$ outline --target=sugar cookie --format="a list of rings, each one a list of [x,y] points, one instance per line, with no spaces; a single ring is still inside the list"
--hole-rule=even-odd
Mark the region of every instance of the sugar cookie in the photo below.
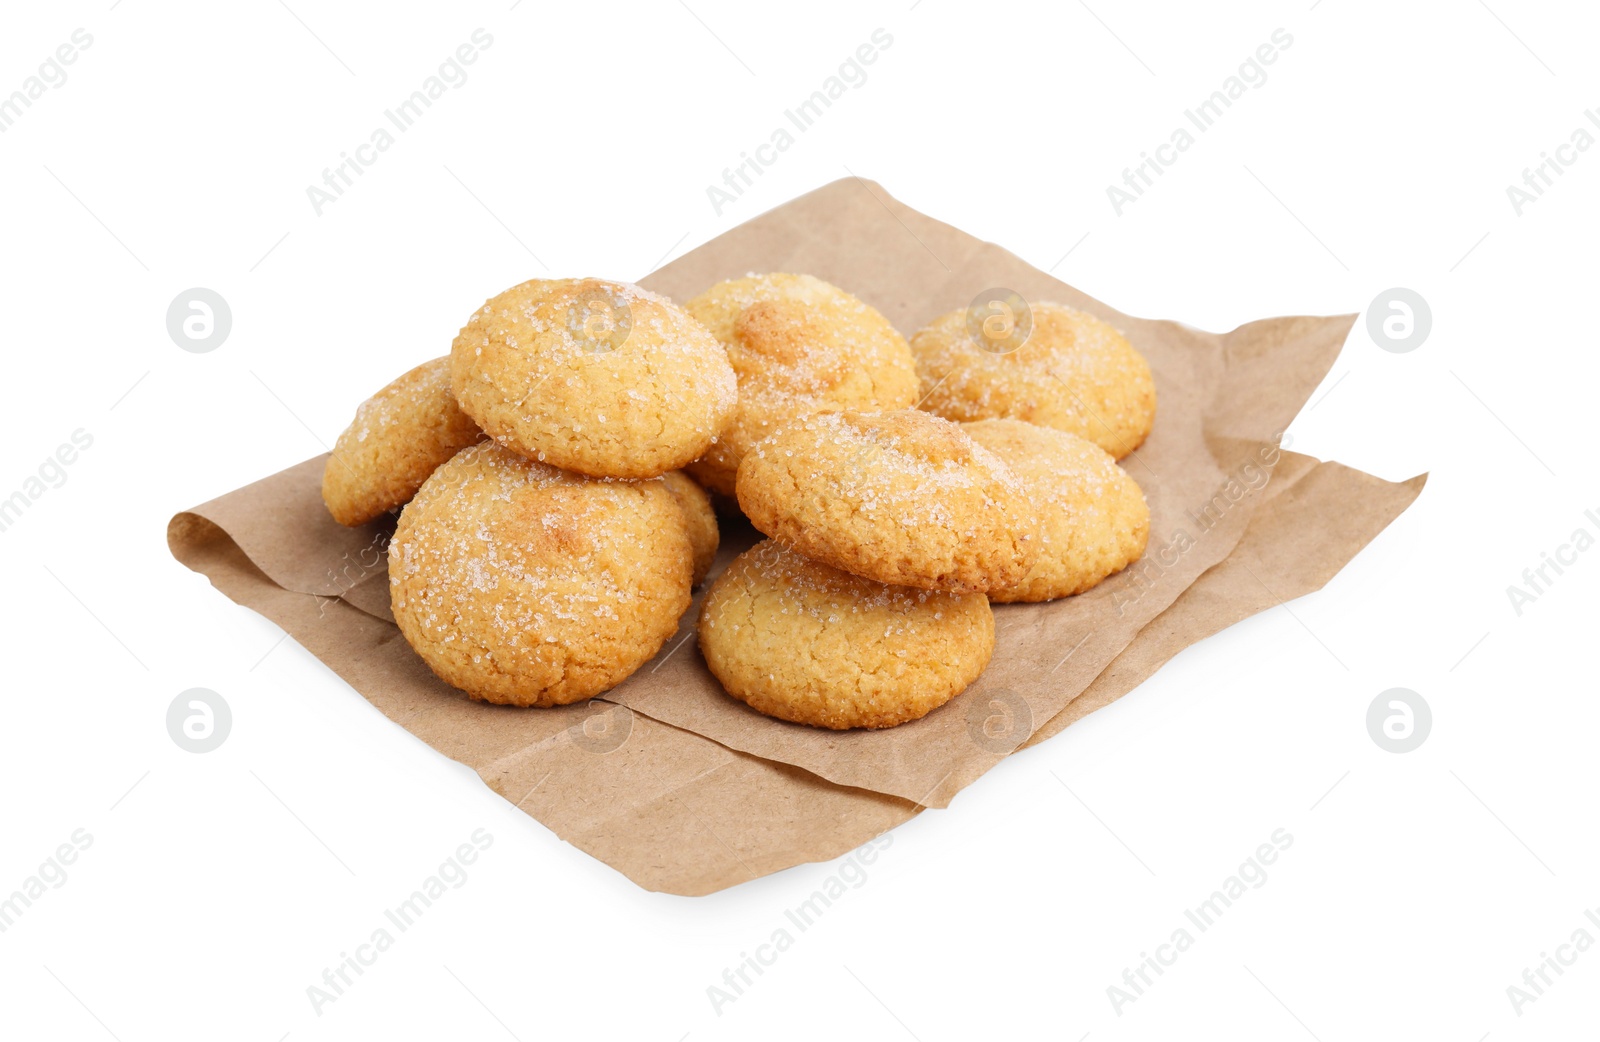
[[[580,701],[614,686],[657,653],[690,603],[692,550],[679,506],[665,482],[591,479],[532,461],[491,442],[466,448],[435,471],[402,513],[389,552],[392,612],[405,639],[439,677],[475,699],[524,706],[548,706]]]
[[[1138,485],[1103,449],[1076,435],[1022,421],[1002,419],[963,424],[963,429],[978,443],[999,457],[1018,476],[1040,519],[1038,551],[1032,568],[1020,582],[988,591],[992,602],[1038,602],[1083,592],[1137,560],[1145,551],[1149,530],[1150,512]]]
[[[345,526],[358,526],[408,502],[434,470],[461,449],[483,438],[478,426],[458,406],[450,388],[448,357],[441,357],[413,368],[383,388],[358,408],[354,419],[337,440],[324,469],[322,488],[323,500],[336,521]]]
[[[985,596],[920,590],[865,580],[807,558],[767,539],[733,560],[707,593],[698,624],[699,645],[707,663],[729,694],[765,714],[793,722],[833,729],[889,727],[920,718],[961,692],[985,669],[994,649],[994,620]]]
[[[681,471],[670,471],[661,477],[673,494],[683,515],[692,550],[693,566],[693,584],[697,586],[704,580],[715,558],[720,540],[720,534],[715,512],[708,493],[692,479]]]
[[[707,451],[729,418],[736,402],[736,378],[725,351],[689,314],[664,297],[627,284],[592,279],[532,280],[505,291],[475,312],[452,345],[451,380],[460,406],[500,443],[530,458],[586,475],[632,478],[653,477],[685,465]]]
[[[1154,424],[1156,390],[1148,363],[1114,327],[1087,313],[1056,304],[1038,302],[1024,314],[1032,329],[1025,334],[1011,323],[991,331],[978,324],[971,309],[953,311],[938,318],[913,336],[910,343],[922,387],[922,408],[956,422],[1012,417],[1085,437],[1119,459],[1142,444]]]
[[[1017,477],[955,424],[923,412],[908,409],[883,413],[823,413],[789,424],[756,446],[742,461],[736,482],[740,507],[758,530],[809,557],[879,582],[958,592],[979,592],[1020,581],[1032,565],[1038,521]]]

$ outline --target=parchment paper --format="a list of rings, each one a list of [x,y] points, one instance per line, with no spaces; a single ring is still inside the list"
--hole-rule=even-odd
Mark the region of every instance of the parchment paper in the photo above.
[[[699,895],[806,861],[833,858],[930,806],[939,807],[1019,745],[1036,743],[1125,693],[1183,648],[1247,616],[1319,587],[1416,497],[1424,479],[1397,484],[1276,449],[1276,440],[1336,357],[1353,317],[1267,319],[1223,335],[1121,315],[1039,272],[1012,255],[904,207],[872,183],[851,179],[825,187],[738,227],[641,282],[682,300],[720,279],[753,271],[804,271],[844,286],[879,308],[906,333],[990,287],[1091,310],[1124,330],[1152,363],[1160,399],[1156,427],[1146,445],[1123,462],[1152,504],[1152,535],[1144,563],[1086,594],[1047,605],[996,606],[997,646],[992,665],[973,688],[923,720],[884,732],[826,732],[770,720],[726,696],[706,669],[692,638],[699,597],[657,659],[593,705],[531,711],[474,703],[436,679],[406,645],[389,617],[384,547],[392,521],[350,531],[333,522],[320,501],[321,456],[174,517],[168,532],[172,553],[235,600],[273,619],[393,720],[438,751],[475,769],[491,787],[567,839],[651,889]],[[758,536],[736,523],[726,526],[717,570]]]

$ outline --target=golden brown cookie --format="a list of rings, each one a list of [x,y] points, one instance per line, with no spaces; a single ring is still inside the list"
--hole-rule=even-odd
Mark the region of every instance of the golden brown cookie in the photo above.
[[[1038,521],[1019,481],[1008,468],[956,425],[926,413],[908,409],[884,413],[822,413],[781,428],[746,455],[738,471],[737,492],[741,508],[758,530],[809,557],[878,582],[957,592],[981,592],[1021,580],[1032,565]]]
[[[359,406],[354,419],[337,440],[324,469],[322,495],[331,514],[341,525],[358,526],[408,502],[434,470],[458,451],[484,437],[477,425],[459,408],[451,390],[448,357],[441,357],[413,368]]]
[[[891,586],[855,576],[806,558],[771,540],[762,541],[734,560],[707,592],[698,624],[698,641],[708,666],[730,694],[760,712],[784,720],[832,729],[889,727],[920,718],[961,692],[984,670],[994,649],[994,621],[986,597]]]
[[[722,429],[736,404],[736,380],[725,351],[689,314],[664,297],[627,284],[594,279],[532,280],[505,291],[475,312],[452,345],[451,379],[460,406],[498,441],[532,459],[588,475],[633,478],[654,477],[701,457]]]
[[[1033,567],[1021,581],[988,591],[992,602],[1038,602],[1083,592],[1140,558],[1146,548],[1151,514],[1138,486],[1101,447],[1075,435],[1018,420],[1001,419],[963,424],[964,431],[1008,465],[1021,481],[1040,519],[1039,548]]]
[[[922,408],[956,422],[1010,417],[1060,429],[1090,440],[1119,459],[1138,447],[1152,430],[1156,405],[1155,387],[1148,363],[1115,328],[1087,313],[1056,304],[1039,303],[1013,317],[1032,324],[1020,346],[1013,346],[1026,332],[1009,317],[992,328],[980,324],[973,309],[953,311],[938,318],[913,336],[910,342],[922,388]]]
[[[674,496],[683,515],[692,550],[693,566],[693,584],[697,586],[704,580],[715,558],[720,540],[720,534],[715,512],[709,494],[691,478],[681,471],[670,471],[661,477]]]
[[[738,379],[739,401],[731,419],[707,454],[688,469],[706,488],[733,497],[737,467],[746,452],[779,425],[813,413],[846,409],[869,411],[907,408],[916,402],[917,380],[907,342],[879,312],[847,292],[812,276],[774,273],[719,282],[684,306],[724,345]]]
[[[465,449],[435,471],[403,511],[389,551],[392,614],[406,640],[440,678],[478,700],[525,706],[547,706],[582,701],[617,684],[657,653],[690,603],[691,549],[679,506],[664,482],[590,479],[529,460],[488,441]]]

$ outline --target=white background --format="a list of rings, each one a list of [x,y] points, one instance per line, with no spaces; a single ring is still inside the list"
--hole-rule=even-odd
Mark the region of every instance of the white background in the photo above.
[[[714,1039],[916,1038],[1565,1039],[1594,1027],[1600,947],[1517,1015],[1505,990],[1600,908],[1593,634],[1600,553],[1588,552],[1519,616],[1505,591],[1600,508],[1593,454],[1598,148],[1518,216],[1505,191],[1600,106],[1593,10],[1547,2],[1056,3],[642,4],[343,4],[120,1],[11,9],[0,42],[0,92],[10,93],[81,26],[94,43],[0,138],[6,406],[0,496],[9,495],[80,427],[94,443],[0,540],[8,605],[0,891],[10,892],[79,827],[94,844],[0,939],[0,1029],[7,1037],[81,1039],[549,1038]],[[1294,448],[1397,480],[1431,471],[1423,497],[1323,591],[1255,618],[1186,652],[1142,688],[895,832],[867,877],[720,1016],[706,992],[838,866],[807,865],[700,900],[650,894],[555,837],[380,715],[270,623],[228,601],[167,555],[163,530],[172,513],[322,451],[366,395],[412,364],[438,355],[485,297],[545,272],[629,278],[847,170],[1129,312],[1220,330],[1269,314],[1359,312],[1391,285],[1417,289],[1433,308],[1432,335],[1409,355],[1379,351],[1359,325],[1292,435]],[[477,827],[495,838],[470,875],[319,1018],[305,990]],[[319,218],[304,193],[479,26],[494,42],[450,93]],[[1120,218],[1105,191],[1279,27],[1294,41],[1249,93]],[[1268,876],[1120,1016],[1106,991],[1279,827],[1295,838]],[[705,191],[880,26],[894,37],[869,74],[721,215]],[[194,685],[219,690],[233,707],[233,734],[209,755],[179,750],[164,729],[167,703]],[[1433,734],[1409,755],[1380,751],[1364,727],[1368,703],[1394,685],[1418,690],[1433,707]],[[164,328],[168,302],[193,285],[225,295],[234,330],[213,354],[179,351]]]

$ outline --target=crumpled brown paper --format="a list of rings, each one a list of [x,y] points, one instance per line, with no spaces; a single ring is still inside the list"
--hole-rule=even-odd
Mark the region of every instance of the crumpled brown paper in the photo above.
[[[658,657],[593,705],[533,711],[475,703],[438,681],[405,644],[389,617],[384,523],[353,530],[334,524],[320,501],[320,456],[174,517],[168,531],[172,553],[232,598],[274,620],[396,722],[442,753],[475,769],[491,787],[568,840],[653,890],[701,895],[802,862],[831,859],[928,807],[939,807],[1017,747],[1036,743],[1130,690],[1181,649],[1249,615],[1320,587],[1417,496],[1424,478],[1397,484],[1277,449],[1277,438],[1330,367],[1353,321],[1352,317],[1267,319],[1221,335],[1118,314],[1003,251],[901,205],[870,183],[851,178],[820,189],[732,230],[641,281],[681,301],[721,279],[756,271],[805,271],[856,292],[906,332],[996,286],[1089,310],[1124,330],[1152,364],[1160,399],[1155,431],[1123,465],[1141,485],[1153,511],[1150,547],[1143,562],[1084,595],[1048,604],[996,606],[997,645],[992,664],[974,687],[922,720],[883,732],[826,732],[765,718],[726,696],[705,667],[692,636],[698,600]],[[716,571],[758,536],[745,525],[727,525]]]

